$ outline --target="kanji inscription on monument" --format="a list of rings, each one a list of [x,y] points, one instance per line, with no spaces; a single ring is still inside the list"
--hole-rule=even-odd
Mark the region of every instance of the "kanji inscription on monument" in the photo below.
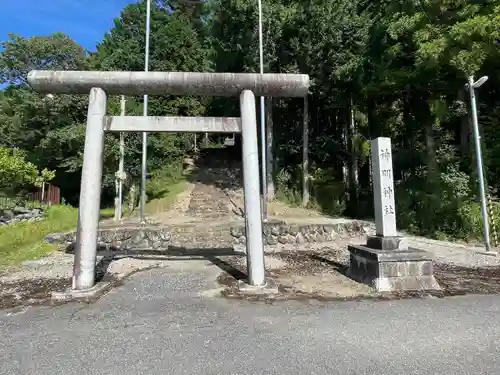
[[[394,188],[391,143],[391,138],[380,137],[371,141],[372,168],[373,178],[374,207],[375,211],[376,232],[377,236],[397,236],[395,208]]]

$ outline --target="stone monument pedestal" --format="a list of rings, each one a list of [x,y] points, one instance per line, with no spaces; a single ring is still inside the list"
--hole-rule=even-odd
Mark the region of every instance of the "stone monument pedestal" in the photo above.
[[[397,235],[396,221],[394,181],[392,159],[391,142],[390,138],[379,137],[371,142],[372,168],[375,220],[377,236],[368,237],[366,245],[351,245],[347,247],[350,253],[350,265],[349,274],[354,279],[373,286],[378,292],[403,291],[439,290],[440,287],[433,275],[432,255],[422,250],[409,248],[407,242],[404,238]]]
[[[423,250],[405,247],[392,249],[384,248],[373,248],[373,239],[368,238],[367,245],[349,245],[348,249],[350,253],[350,261],[349,276],[355,280],[372,286],[379,292],[440,290],[441,289],[433,274],[433,264],[431,254]],[[386,238],[381,238],[381,243],[393,244],[397,241],[393,238],[393,242]]]

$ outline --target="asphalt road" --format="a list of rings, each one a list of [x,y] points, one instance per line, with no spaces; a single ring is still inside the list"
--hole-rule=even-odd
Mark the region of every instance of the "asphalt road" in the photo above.
[[[136,275],[125,284],[91,305],[74,303],[56,307],[33,307],[21,310],[0,310],[0,374],[115,374],[119,375],[156,374],[218,374],[284,374],[288,375],[323,374],[431,375],[498,374],[500,370],[500,300],[498,296],[376,302],[280,302],[275,304],[229,300],[215,296],[213,280],[219,270],[199,264],[192,270],[183,269],[182,265],[169,269],[156,269]]]

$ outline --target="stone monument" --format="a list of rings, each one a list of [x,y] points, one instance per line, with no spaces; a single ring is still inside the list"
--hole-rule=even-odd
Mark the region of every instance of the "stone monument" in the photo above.
[[[422,250],[410,248],[404,237],[398,235],[396,225],[396,216],[391,143],[390,138],[379,137],[371,142],[373,184],[376,236],[368,236],[366,245],[349,245],[348,249],[350,253],[350,265],[349,272],[350,276],[359,281],[372,285],[378,291],[394,291],[439,290],[440,287],[433,275],[433,264],[431,254]]]

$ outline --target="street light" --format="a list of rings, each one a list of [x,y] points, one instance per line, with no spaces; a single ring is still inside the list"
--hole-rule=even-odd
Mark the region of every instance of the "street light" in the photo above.
[[[143,131],[142,136],[142,157],[141,180],[141,195],[140,212],[140,216],[141,224],[145,224],[145,216],[146,194],[146,184],[147,162],[147,133]],[[151,0],[146,0],[147,5],[146,10],[146,26],[145,63],[145,67],[144,71],[147,72],[149,69],[149,49],[150,27],[150,22]],[[143,116],[148,116],[148,96],[146,93],[144,96],[143,112]]]
[[[473,129],[475,144],[478,174],[480,194],[484,231],[484,242],[486,251],[490,253],[490,239],[489,230],[490,232],[485,189],[485,181],[483,173],[483,164],[481,147],[479,131],[477,110],[476,106],[475,89],[480,87],[488,80],[488,76],[483,76],[475,82],[472,75],[468,77],[468,81],[465,87],[469,89],[472,113]]]
[[[116,181],[115,216],[115,221],[118,221],[122,219],[123,209],[123,184],[126,178],[126,175],[124,171],[124,158],[125,146],[124,133],[120,131],[119,138],[119,169],[115,175]],[[121,94],[121,111],[120,116],[125,116],[126,104],[125,96]]]
[[[478,80],[471,85],[476,89],[480,87],[488,80],[488,76],[483,76]]]
[[[261,128],[261,142],[262,184],[262,217],[265,222],[267,219],[267,176],[266,153],[266,138],[265,115],[265,99],[262,95],[260,98],[260,106]],[[260,74],[264,74],[263,53],[263,36],[262,13],[262,0],[258,0],[259,25],[259,48],[260,70]]]

